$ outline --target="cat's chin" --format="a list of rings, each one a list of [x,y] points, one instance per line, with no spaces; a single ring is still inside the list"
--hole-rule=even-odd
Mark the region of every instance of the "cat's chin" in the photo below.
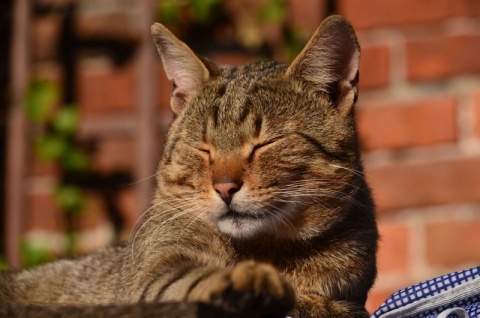
[[[271,230],[271,220],[269,221],[267,215],[258,215],[236,211],[231,209],[229,209],[218,218],[217,225],[219,231],[228,236],[235,238],[241,238],[245,239],[253,237],[263,233],[270,232]]]
[[[260,236],[268,235],[269,237],[273,237],[285,239],[297,239],[299,233],[296,231],[292,232],[290,227],[285,228],[285,222],[279,222],[279,219],[271,214],[254,214],[241,212],[233,210],[228,210],[218,218],[216,224],[219,231],[225,235],[235,239],[251,239]]]

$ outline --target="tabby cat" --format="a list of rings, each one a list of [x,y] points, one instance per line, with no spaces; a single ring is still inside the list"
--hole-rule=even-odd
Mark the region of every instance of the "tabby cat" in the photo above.
[[[129,304],[142,302],[189,301],[210,303],[234,312],[254,311],[263,316],[288,315],[295,317],[369,317],[363,305],[376,275],[377,232],[372,197],[364,177],[354,117],[354,107],[357,97],[360,48],[351,25],[342,16],[331,16],[323,22],[298,57],[289,65],[276,62],[257,62],[238,67],[218,65],[197,56],[160,23],[152,25],[152,34],[168,78],[173,82],[171,106],[176,118],[171,126],[158,173],[156,197],[136,235],[125,245],[108,248],[75,260],[61,260],[18,273],[4,273],[0,278],[0,304]]]

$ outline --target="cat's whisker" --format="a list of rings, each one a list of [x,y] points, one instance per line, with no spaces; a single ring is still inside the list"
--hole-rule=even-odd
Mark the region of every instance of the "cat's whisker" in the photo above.
[[[138,180],[122,185],[122,187],[127,187],[135,185],[140,183],[157,176],[158,174],[158,172],[155,173],[147,177],[143,178],[139,180]]]
[[[138,234],[139,234],[143,227],[144,227],[149,223],[150,219],[154,218],[155,216],[154,214],[153,216],[148,219],[149,220],[144,221],[140,228],[136,231],[134,236],[132,240],[131,249],[131,255],[133,263],[136,265],[135,259],[134,256],[134,248],[136,239]],[[153,205],[141,214],[141,215],[137,220],[133,228],[135,228],[140,220],[150,211],[161,204],[163,203],[161,202],[160,202]]]
[[[139,231],[134,229],[138,226],[137,225],[149,211],[150,211],[161,204],[163,203],[161,202],[159,202],[154,204],[148,208],[143,212],[141,214],[137,219],[134,225],[131,230],[132,233],[134,230],[136,234]],[[145,223],[144,221],[143,225]],[[144,225],[140,226],[143,227],[143,226]]]
[[[207,208],[206,210],[205,208],[203,212],[199,213],[194,217],[193,216],[193,220],[189,222],[185,228],[184,227],[183,233],[185,233],[190,226],[201,218],[204,214],[208,212]]]
[[[295,230],[295,226],[290,222],[285,214],[285,211],[282,209],[270,203],[264,203],[265,205],[270,207],[279,212],[280,213],[271,213],[272,217],[279,220],[281,222],[287,227],[290,227],[294,232]],[[275,226],[275,222],[273,222],[274,224]],[[288,202],[284,202],[287,203],[288,205]]]
[[[178,209],[182,209],[182,210],[175,214],[169,218],[156,225],[157,227],[159,226],[163,226],[186,214],[187,214],[191,211],[197,209],[197,207],[195,206],[189,207],[191,208],[184,209],[183,208],[189,205],[190,205],[190,203],[186,204],[180,205],[176,207],[171,209],[171,210]]]
[[[175,201],[182,202],[182,204],[170,207],[170,208],[163,210],[161,211],[163,212],[153,214],[149,219],[145,220],[141,227],[137,230],[135,235],[132,241],[131,248],[132,261],[136,266],[136,262],[134,258],[134,249],[136,240],[138,235],[144,227],[148,224],[153,220],[160,217],[165,214],[170,212],[176,209],[180,209],[185,206],[186,206],[191,203],[188,201],[192,201],[195,199],[190,199],[186,198],[188,199],[176,199],[161,201],[155,204],[144,212],[144,213],[141,214],[144,215],[156,207],[163,204],[175,202]]]
[[[325,194],[321,197],[324,198],[333,198],[342,201],[350,203],[352,203],[358,206],[364,207],[366,206],[357,200],[354,195],[344,193],[340,192],[335,192],[337,193]]]
[[[365,172],[357,169],[354,169],[350,168],[337,164],[330,163],[329,166],[336,168],[345,170],[351,172],[360,177],[363,178],[367,176],[368,176]]]
[[[149,247],[155,240],[152,238],[155,238],[158,231],[159,230],[167,224],[173,222],[173,221],[186,215],[191,213],[197,209],[196,207],[192,207],[192,208],[184,210],[174,215],[168,219],[156,225],[151,235],[152,239],[149,243]]]
[[[314,199],[315,202],[321,204],[323,203],[321,199],[328,199],[330,198],[344,200],[350,202],[354,202],[354,194],[347,193],[343,191],[330,188],[326,189],[311,189],[293,188],[289,188],[285,187],[285,188],[281,190],[277,190],[272,192],[273,195],[277,195],[281,197],[285,197],[292,198],[290,197],[303,198],[309,198]],[[354,192],[358,191],[359,187],[351,185],[351,188],[354,189]]]
[[[180,202],[184,202],[190,199],[184,198],[174,198],[176,199],[164,200],[160,201],[156,203],[146,210],[138,217],[136,222],[133,227],[134,230],[135,228],[142,218],[149,212],[153,209],[160,205],[165,205],[176,201]],[[144,221],[141,227],[142,228],[148,221]],[[140,229],[135,232],[138,233]],[[168,211],[163,211],[166,212]],[[155,214],[158,215],[160,214]]]
[[[327,188],[305,188],[301,187],[307,183],[303,182],[295,185],[288,185],[284,186],[281,190],[276,190],[274,194],[283,195],[293,196],[300,197],[318,197],[329,198],[327,197],[336,198],[340,198],[344,196],[348,198],[354,195],[350,194],[342,189],[343,190],[332,189],[331,187]],[[329,182],[332,184],[339,184],[346,185],[354,192],[358,191],[360,188],[358,185],[345,183],[346,182]]]
[[[281,187],[286,188],[300,188],[308,190],[309,189],[313,190],[316,189],[311,187],[317,187],[320,185],[339,185],[354,186],[354,184],[337,180],[327,180],[317,179],[315,180],[302,180],[302,182],[299,182],[288,184]]]
[[[148,212],[157,206],[161,204],[166,204],[177,201],[183,201],[187,198],[183,198],[183,197],[181,198],[174,198],[167,200],[162,200],[158,202],[157,202],[143,212],[142,213],[137,219],[132,229],[133,230],[135,229],[137,225]],[[197,193],[201,191],[196,191],[198,192],[190,192],[193,193]]]

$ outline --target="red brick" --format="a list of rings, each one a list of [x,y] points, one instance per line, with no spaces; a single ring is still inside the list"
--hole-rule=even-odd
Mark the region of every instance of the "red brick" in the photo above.
[[[106,173],[121,170],[132,171],[135,164],[135,154],[133,142],[131,140],[124,138],[106,138],[98,141],[97,150],[92,157],[92,170],[99,171]]]
[[[360,89],[364,89],[383,88],[389,84],[390,68],[390,52],[388,47],[384,46],[364,46],[362,49],[362,54],[360,62]]]
[[[379,246],[377,262],[378,270],[380,272],[406,272],[408,268],[409,248],[408,244],[409,238],[409,231],[405,224],[398,222],[394,223],[390,222],[378,222],[380,237],[381,237]]]
[[[453,142],[457,140],[456,99],[449,95],[439,96],[425,97],[411,102],[397,103],[387,102],[382,106],[371,105],[370,107],[359,107],[357,113],[358,126],[363,149],[368,151],[381,148],[400,149],[411,147]]]
[[[160,109],[161,107],[164,111],[166,109],[170,109],[170,100],[172,89],[172,84],[168,79],[160,63],[157,66],[158,81],[157,86],[158,90],[158,94],[157,98],[159,101]]]
[[[479,2],[475,0],[465,0],[459,1],[451,0],[451,3],[448,3],[448,7],[450,8],[451,12],[451,16],[456,16],[471,17],[478,16],[480,13],[480,2]]]
[[[473,97],[474,101],[475,123],[475,135],[478,137],[480,137],[480,92]]]
[[[378,290],[374,287],[370,292],[367,299],[366,308],[368,312],[372,313],[376,311],[380,306],[382,304],[395,292],[398,290],[387,290],[389,291],[382,290]]]
[[[480,72],[480,59],[478,59],[478,52],[480,52],[480,34],[473,35],[461,35],[437,37],[421,40],[408,41],[406,47],[407,69],[407,76],[410,81],[427,81],[444,79],[452,76]]]
[[[80,70],[78,79],[79,105],[82,114],[94,114],[105,113],[110,114],[114,111],[119,112],[134,111],[138,103],[138,99],[136,94],[138,82],[138,69],[134,62],[121,68],[107,68],[101,71],[84,70]],[[157,58],[157,62],[152,70],[157,76],[157,98],[159,107],[169,108],[172,85],[167,79],[159,58]]]
[[[136,104],[136,91],[137,83],[135,71],[135,66],[133,63],[120,68],[113,68],[100,71],[85,70],[79,71],[78,86],[78,92],[79,106],[81,111],[91,113],[118,111],[132,110]]]
[[[61,232],[65,229],[64,216],[57,205],[53,194],[29,194],[27,197],[27,203],[25,211],[25,227],[26,231],[39,229],[52,232]]]
[[[480,14],[480,3],[476,0],[427,0],[423,1],[409,0],[392,0],[388,1],[378,0],[340,0],[338,4],[339,12],[347,17],[356,29],[366,29],[376,27],[423,23],[437,22],[448,18],[462,16],[472,16]]]
[[[98,37],[99,38],[114,38],[121,41],[126,44],[134,45],[139,41],[137,31],[131,24],[131,16],[129,12],[125,10],[123,11],[118,7],[110,12],[106,11],[95,14],[79,14],[76,20],[76,32],[78,37],[86,39]]]
[[[31,170],[27,173],[37,176],[58,176],[59,174],[59,168],[56,163],[49,162],[45,162],[35,157],[31,159],[32,161],[31,166],[30,164]]]
[[[239,52],[231,52],[227,53],[223,52],[214,52],[209,54],[209,58],[213,61],[218,64],[235,65],[242,65],[253,61],[254,59],[255,58],[247,54]]]
[[[28,51],[32,56],[32,60],[35,61],[54,59],[58,53],[57,52],[58,44],[60,37],[61,23],[62,19],[61,15],[54,15],[50,14],[42,17],[38,17],[32,20],[31,31],[32,33],[30,38],[32,42],[31,43],[32,48]]]
[[[480,158],[470,158],[461,160],[456,160],[418,164],[399,164],[373,168],[367,166],[367,177],[373,189],[375,199],[379,211],[388,211],[397,209],[454,203],[471,202],[480,203]]]
[[[464,264],[476,264],[480,263],[480,218],[473,220],[453,220],[431,223],[426,225],[427,249],[427,259],[432,265],[443,266],[459,267]],[[452,210],[452,216],[456,212]]]
[[[300,30],[304,36],[310,36],[318,27],[325,16],[326,2],[325,0],[287,0],[288,7],[288,19],[291,25],[296,28]]]
[[[74,220],[75,224],[75,229],[80,232],[85,231],[92,230],[108,221],[106,217],[106,208],[104,199],[99,193],[85,192],[85,201],[86,201],[84,209],[79,214],[75,216]]]
[[[138,200],[134,186],[129,186],[119,193],[118,202],[122,215],[125,221],[125,227],[124,229],[127,235],[133,234],[132,233],[141,226],[141,222],[139,219],[144,211],[140,210],[139,205],[137,202]],[[147,179],[139,182],[152,182],[154,177]]]

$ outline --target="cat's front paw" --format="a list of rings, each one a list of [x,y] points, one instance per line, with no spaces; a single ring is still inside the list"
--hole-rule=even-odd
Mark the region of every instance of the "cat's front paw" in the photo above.
[[[246,261],[240,263],[216,277],[212,283],[210,291],[210,302],[215,305],[220,306],[228,310],[238,312],[265,317],[285,317],[288,312],[294,307],[295,299],[293,288],[275,268],[267,264],[257,263],[253,261]]]
[[[292,316],[297,317],[325,318],[329,318],[333,317],[338,318],[368,318],[369,314],[362,305],[344,301],[333,300],[321,295],[303,294],[299,294],[297,297],[297,302],[295,310],[292,312]]]

